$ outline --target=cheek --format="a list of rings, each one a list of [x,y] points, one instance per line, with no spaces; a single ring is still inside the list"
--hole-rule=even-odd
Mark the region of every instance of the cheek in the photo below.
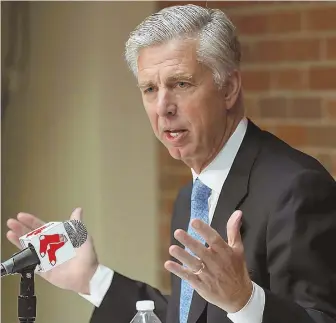
[[[218,129],[222,129],[221,125],[225,119],[225,109],[216,105],[212,104],[208,101],[204,102],[200,102],[189,109],[186,114],[186,117],[190,124],[195,136],[197,137],[199,141],[210,140],[208,137],[213,137],[214,133],[216,133]]]
[[[202,133],[208,125],[209,119],[209,112],[206,105],[196,104],[193,105],[187,107],[189,108],[185,110],[185,117],[187,121],[191,126],[192,130],[198,133]]]
[[[159,132],[158,131],[158,116],[155,109],[148,106],[145,106],[145,110],[148,117],[151,125],[155,133]]]

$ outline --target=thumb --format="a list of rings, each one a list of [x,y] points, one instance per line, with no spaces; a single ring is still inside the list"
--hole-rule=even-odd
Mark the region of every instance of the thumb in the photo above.
[[[228,221],[227,225],[227,229],[228,245],[231,247],[235,248],[239,248],[243,247],[243,245],[240,233],[240,229],[242,221],[241,222],[242,216],[242,211],[238,210],[231,215],[231,216]]]
[[[83,215],[83,212],[81,208],[76,208],[72,213],[70,217],[70,220],[78,220],[82,222],[83,217],[82,213]]]
[[[78,220],[82,222],[82,224],[84,224],[83,221],[83,212],[82,208],[79,207],[75,209],[72,213],[70,217],[70,220]],[[87,235],[88,233],[88,237],[87,241],[91,241],[91,245],[92,243],[91,238],[91,237],[88,232]],[[90,247],[93,248],[94,248],[93,245]],[[84,246],[86,244],[85,242]]]

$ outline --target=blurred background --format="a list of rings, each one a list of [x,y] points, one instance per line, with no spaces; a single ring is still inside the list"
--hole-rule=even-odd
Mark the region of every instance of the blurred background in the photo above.
[[[17,250],[6,241],[6,220],[21,211],[32,213],[47,221],[66,221],[74,208],[80,205],[84,210],[84,221],[94,239],[99,257],[102,263],[130,277],[149,283],[165,292],[169,292],[169,276],[162,266],[168,255],[170,220],[173,202],[179,188],[191,178],[190,170],[180,163],[172,159],[154,137],[141,102],[141,97],[132,74],[128,70],[123,58],[124,44],[133,28],[147,16],[161,8],[182,2],[19,2],[1,2],[1,126],[2,130],[1,209],[1,260],[7,259]],[[315,156],[336,178],[336,2],[262,2],[201,2],[193,2],[205,6],[223,9],[237,26],[242,45],[243,55],[242,60],[243,82],[247,115],[261,127],[270,131],[297,148]],[[93,307],[78,295],[56,288],[36,277],[36,288],[38,317],[36,322],[88,323]],[[19,290],[19,276],[1,279],[1,323],[17,323],[17,298]]]

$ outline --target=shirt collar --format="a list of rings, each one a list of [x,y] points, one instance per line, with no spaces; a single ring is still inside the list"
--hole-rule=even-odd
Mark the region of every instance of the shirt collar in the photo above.
[[[248,122],[247,118],[244,117],[240,122],[234,132],[218,154],[215,158],[199,175],[192,169],[191,170],[194,182],[198,178],[206,185],[218,194],[220,194],[223,185],[236,156],[237,153],[246,133]]]

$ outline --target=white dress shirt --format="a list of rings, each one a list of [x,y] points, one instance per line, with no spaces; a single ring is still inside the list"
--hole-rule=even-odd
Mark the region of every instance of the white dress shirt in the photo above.
[[[192,168],[193,182],[198,178],[212,190],[211,194],[208,201],[209,205],[209,223],[211,223],[218,200],[222,187],[226,179],[246,132],[248,122],[245,117],[239,124],[234,132],[215,159],[198,175]],[[248,302],[240,311],[233,313],[226,314],[230,320],[235,323],[261,323],[265,304],[265,294],[263,289],[253,282],[253,289],[252,294]],[[90,282],[90,295],[79,294],[88,300],[97,307],[99,307],[112,281],[113,277],[114,271],[102,265],[99,265],[96,272]]]

